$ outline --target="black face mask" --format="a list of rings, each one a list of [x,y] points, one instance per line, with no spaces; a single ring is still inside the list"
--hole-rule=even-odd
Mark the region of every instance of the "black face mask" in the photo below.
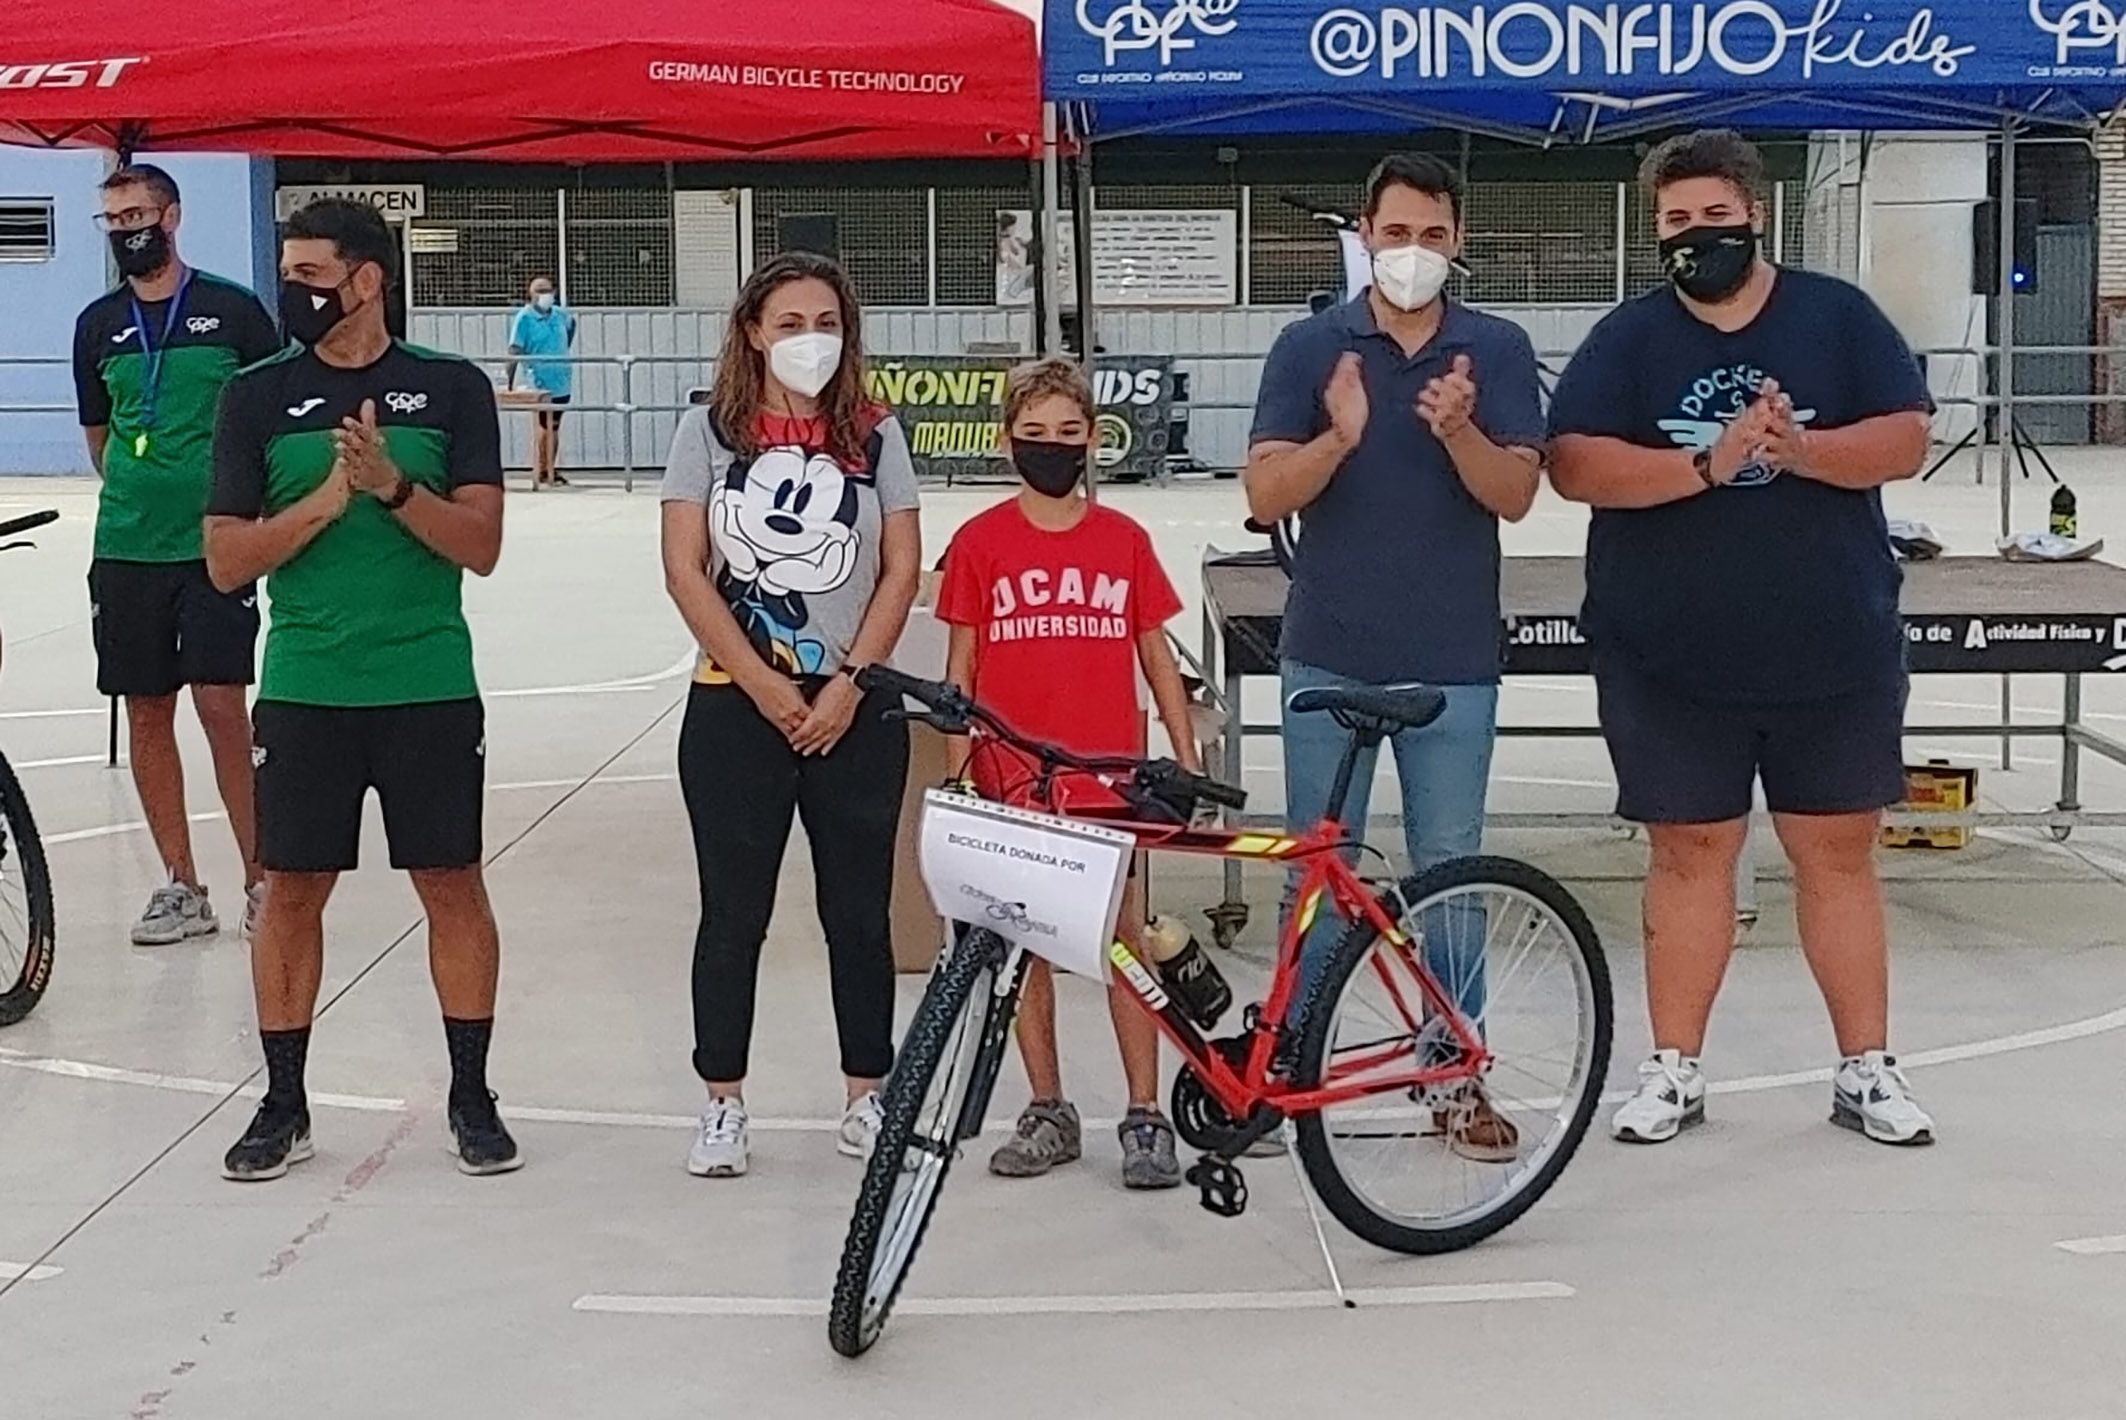
[[[1747,281],[1758,257],[1759,239],[1752,226],[1696,227],[1660,242],[1659,249],[1664,269],[1679,290],[1687,297],[1705,304],[1717,304],[1736,294]]]
[[[1014,439],[1012,443],[1012,459],[1015,469],[1024,482],[1035,491],[1045,496],[1059,498],[1069,494],[1083,478],[1087,463],[1088,445],[1045,441]]]
[[[162,269],[171,260],[172,248],[169,233],[158,224],[131,230],[115,230],[108,233],[117,269],[124,278],[145,278]]]
[[[303,346],[314,346],[345,318],[348,313],[341,294],[341,287],[316,287],[288,280],[282,286],[279,301],[279,313],[284,332]]]

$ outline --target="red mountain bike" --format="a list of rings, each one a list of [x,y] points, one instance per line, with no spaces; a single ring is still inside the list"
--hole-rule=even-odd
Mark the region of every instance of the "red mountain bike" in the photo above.
[[[1204,1155],[1188,1174],[1208,1211],[1234,1217],[1246,1207],[1246,1185],[1235,1160],[1290,1119],[1301,1166],[1329,1213],[1363,1240],[1406,1254],[1464,1249],[1502,1229],[1533,1205],[1556,1179],[1584,1137],[1606,1074],[1612,1033],[1611,984],[1595,931],[1575,899],[1553,879],[1525,863],[1486,856],[1451,861],[1398,882],[1365,879],[1351,864],[1363,847],[1332,817],[1300,837],[1194,828],[1198,804],[1244,807],[1244,793],[1160,761],[1085,758],[1022,736],[956,689],[872,666],[858,676],[864,687],[898,693],[922,709],[900,712],[949,733],[994,736],[1037,764],[1034,802],[1068,817],[1056,788],[1061,771],[1091,775],[1130,806],[1129,819],[1083,817],[1128,831],[1142,848],[1283,864],[1298,876],[1265,999],[1243,1010],[1238,1034],[1208,1040],[1149,965],[1116,942],[1109,959],[1183,1057],[1170,1099],[1177,1132]],[[995,931],[964,924],[934,970],[883,1095],[884,1120],[846,1238],[829,1314],[830,1344],[853,1358],[879,1338],[961,1145],[979,1135],[1007,1049],[1026,958]],[[1316,689],[1292,697],[1290,714],[1329,713],[1351,734],[1329,802],[1343,804],[1361,749],[1400,729],[1429,725],[1445,707],[1437,689],[1413,686]]]

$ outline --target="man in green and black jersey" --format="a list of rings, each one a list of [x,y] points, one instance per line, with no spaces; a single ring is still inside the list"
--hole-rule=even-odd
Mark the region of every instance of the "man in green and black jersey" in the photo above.
[[[271,609],[254,730],[261,859],[270,885],[254,953],[254,980],[269,1090],[249,1128],[225,1158],[224,1175],[240,1181],[278,1177],[312,1150],[303,1072],[322,968],[322,914],[339,873],[357,867],[364,798],[377,791],[392,865],[409,873],[428,917],[430,959],[453,1069],[447,1121],[461,1170],[497,1174],[521,1163],[485,1082],[500,946],[481,871],[485,726],[461,596],[462,572],[491,573],[501,552],[503,497],[496,404],[491,383],[470,363],[393,341],[383,314],[394,245],[381,216],[363,204],[326,199],[293,213],[283,228],[281,319],[298,346],[241,373],[224,392],[215,439],[215,480],[204,531],[207,566],[216,585],[233,588],[265,575]]]
[[[250,745],[244,687],[252,683],[259,616],[253,587],[213,588],[202,563],[201,520],[211,481],[211,445],[217,399],[236,370],[274,353],[283,343],[270,317],[251,291],[185,264],[175,248],[181,213],[177,184],[157,166],[141,165],[116,169],[102,184],[102,215],[123,283],[85,308],[76,324],[73,361],[79,413],[93,462],[103,479],[89,580],[100,692],[127,700],[132,776],[166,875],[131,934],[136,945],[165,945],[215,932],[219,926],[195,865],[175,723],[179,691],[189,684],[246,873],[245,932],[255,926],[259,881],[254,846]]]

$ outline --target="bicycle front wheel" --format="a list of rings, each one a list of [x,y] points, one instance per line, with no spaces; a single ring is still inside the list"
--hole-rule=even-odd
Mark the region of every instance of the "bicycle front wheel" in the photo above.
[[[936,967],[882,1096],[883,1121],[847,1233],[829,1313],[829,1343],[843,1356],[859,1356],[877,1341],[913,1262],[961,1143],[981,1132],[983,1110],[1003,1060],[1022,975],[1023,958],[995,933],[975,928],[965,932]]]
[[[1379,906],[1399,930],[1389,937],[1360,922],[1312,987],[1304,1022],[1298,1078],[1309,1086],[1353,1088],[1360,1096],[1296,1120],[1299,1156],[1323,1204],[1350,1232],[1378,1246],[1407,1254],[1434,1254],[1466,1248],[1507,1226],[1530,1208],[1560,1175],[1587,1131],[1608,1068],[1613,1018],[1610,980],[1596,933],[1579,905],[1559,883],[1528,864],[1497,858],[1469,858],[1443,864],[1382,893]],[[1479,1068],[1420,986],[1419,962],[1487,1052]],[[1419,1069],[1439,1071],[1439,1082],[1412,1089],[1406,1082]]]
[[[44,852],[28,803],[12,767],[0,756],[0,1027],[12,1024],[27,1016],[44,994],[53,964],[55,931],[51,886]]]

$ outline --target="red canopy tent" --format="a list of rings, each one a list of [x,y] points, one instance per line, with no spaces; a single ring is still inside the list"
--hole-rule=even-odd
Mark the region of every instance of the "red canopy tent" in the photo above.
[[[322,6],[290,0],[185,0],[166,11],[82,4],[82,0],[11,0],[0,44],[0,142],[148,149],[227,149],[277,156],[587,161],[1022,156],[1032,153],[1039,130],[1039,65],[1031,20],[985,0],[355,0]]]

